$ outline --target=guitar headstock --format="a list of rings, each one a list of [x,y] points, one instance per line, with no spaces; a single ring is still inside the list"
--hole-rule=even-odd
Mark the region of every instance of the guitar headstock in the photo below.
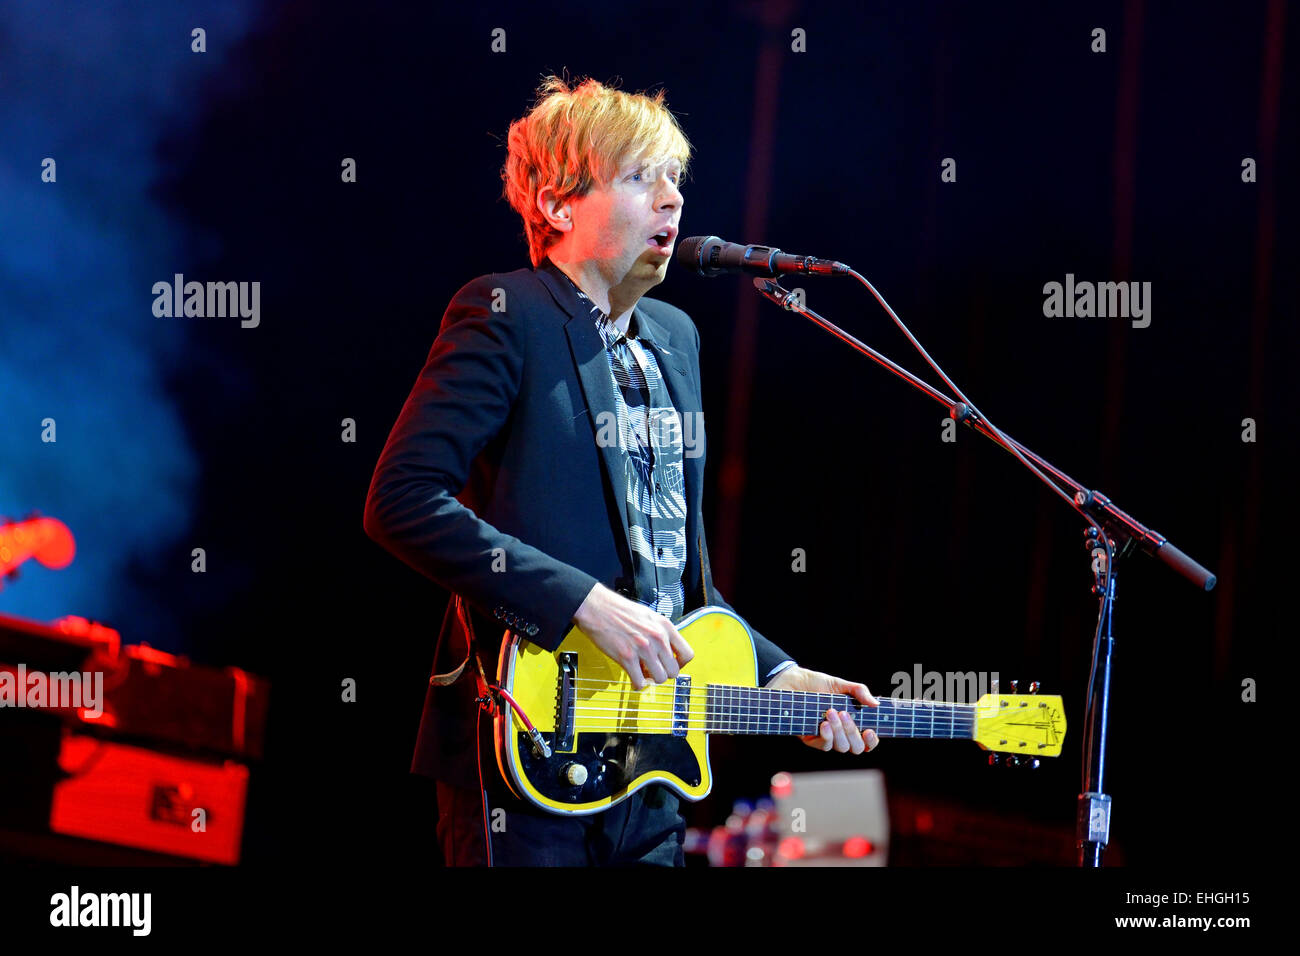
[[[1031,694],[1010,694],[990,693],[982,696],[976,706],[975,740],[984,749],[1003,754],[1010,758],[1009,765],[1032,765],[1035,758],[1060,756],[1066,729],[1063,699],[1059,696]]]

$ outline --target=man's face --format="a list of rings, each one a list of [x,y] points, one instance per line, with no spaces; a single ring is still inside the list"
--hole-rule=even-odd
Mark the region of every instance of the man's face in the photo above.
[[[595,187],[586,195],[572,201],[573,230],[570,238],[572,254],[594,266],[611,288],[618,287],[637,295],[663,281],[674,246],[684,199],[680,191],[681,165],[677,160],[654,162],[642,158],[625,162],[618,167],[611,183]]]

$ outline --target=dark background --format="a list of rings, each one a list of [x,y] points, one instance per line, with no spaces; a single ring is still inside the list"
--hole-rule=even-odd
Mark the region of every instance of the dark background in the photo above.
[[[33,569],[0,593],[0,610],[43,618],[80,613],[203,663],[244,666],[273,681],[268,757],[254,772],[244,863],[399,853],[437,863],[431,786],[406,774],[446,594],[367,540],[360,522],[371,471],[453,293],[475,275],[529,265],[519,219],[500,196],[505,133],[547,71],[619,81],[629,91],[662,87],[695,148],[682,230],[846,260],[872,280],[948,373],[1000,427],[1160,532],[1220,576],[1208,595],[1143,556],[1121,565],[1111,735],[1114,858],[1133,866],[1206,862],[1229,874],[1253,861],[1271,827],[1261,705],[1242,703],[1242,681],[1279,673],[1266,651],[1289,634],[1275,568],[1295,506],[1282,500],[1285,461],[1294,459],[1287,376],[1295,370],[1294,221],[1296,13],[1280,3],[929,4],[481,5],[422,11],[403,3],[73,7],[73,17],[18,3],[0,23],[4,174],[13,203],[4,223],[0,382],[6,393],[0,509],[62,516],[79,534],[80,562],[62,573]],[[879,766],[893,791],[1055,828],[1068,852],[1080,767],[1084,693],[1095,612],[1079,519],[1007,455],[963,429],[954,445],[940,441],[943,410],[804,321],[756,298],[745,278],[698,279],[674,264],[654,296],[683,307],[699,324],[711,452],[705,505],[716,574],[731,603],[805,665],[860,680],[884,695],[896,670],[994,671],[1066,696],[1067,753],[1033,774],[991,771],[971,744],[887,741],[869,758],[818,754],[791,740],[714,739],[715,795],[690,810],[695,825],[720,823],[735,799],[762,796],[774,771]],[[151,284],[179,272],[198,280],[261,280],[262,322],[153,318]],[[1152,323],[1043,317],[1043,284],[1077,280],[1152,282]],[[864,290],[849,281],[806,281],[808,304],[917,372],[923,364]],[[46,407],[61,409],[57,452],[31,438]],[[38,183],[44,155],[59,156],[59,186]],[[189,52],[190,27],[207,26],[207,54]],[[190,573],[190,548],[207,549],[208,573]],[[358,182],[340,182],[341,158],[357,159]],[[358,702],[340,703],[343,679],[357,679]],[[1241,159],[1258,161],[1258,182],[1242,183]],[[944,157],[957,160],[957,182],[939,181]],[[792,28],[805,29],[807,53],[790,52]],[[490,52],[493,28],[506,29],[507,52]],[[807,573],[791,573],[792,549],[806,550]],[[1094,27],[1106,29],[1106,53],[1090,52]],[[356,420],[356,443],[340,441],[343,418]],[[1242,442],[1242,419],[1257,422],[1258,441]],[[61,372],[37,377],[20,355]]]

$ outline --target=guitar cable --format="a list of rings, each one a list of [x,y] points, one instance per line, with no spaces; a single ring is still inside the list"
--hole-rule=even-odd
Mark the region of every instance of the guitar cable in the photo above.
[[[480,708],[476,713],[475,748],[478,779],[481,796],[484,839],[488,867],[494,867],[489,825],[490,811],[483,775],[481,737],[482,718],[485,710],[490,719],[495,719],[499,710],[504,710],[502,701],[508,704],[524,725],[535,749],[539,756],[549,758],[552,754],[551,749],[523,709],[508,691],[487,679],[473,631],[472,623],[464,613],[462,606],[458,606],[458,612],[466,629],[473,658],[476,666],[479,696],[475,699]]]
[[[481,731],[482,715],[483,709],[491,713],[492,707],[491,702],[481,705],[476,715],[476,728],[475,741],[476,761],[482,806],[483,831],[486,854],[486,865],[490,868],[494,866],[489,827],[489,818],[490,810],[487,797],[487,792],[484,786],[482,766]]]
[[[475,656],[479,669],[481,697],[475,698],[480,707],[476,715],[476,760],[480,792],[482,796],[484,836],[488,867],[494,866],[489,827],[490,809],[484,784],[482,765],[481,730],[483,712],[486,711],[490,718],[495,718],[498,709],[503,709],[499,697],[504,700],[524,724],[535,748],[539,751],[539,755],[548,758],[552,755],[551,749],[522,708],[508,691],[498,685],[487,681],[481,663]]]

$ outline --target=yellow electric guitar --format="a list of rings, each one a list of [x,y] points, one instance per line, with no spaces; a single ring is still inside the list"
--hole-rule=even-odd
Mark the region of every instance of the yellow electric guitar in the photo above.
[[[1059,756],[1067,724],[1060,696],[985,694],[975,705],[878,697],[880,707],[868,707],[847,696],[759,688],[754,644],[745,623],[724,608],[705,607],[686,616],[677,627],[696,654],[677,678],[637,692],[620,666],[601,651],[575,626],[552,653],[516,635],[503,644],[499,670],[500,684],[517,706],[499,708],[495,721],[496,754],[503,777],[518,796],[557,814],[587,814],[607,809],[653,781],[666,785],[690,801],[704,798],[712,787],[707,745],[708,734],[814,735],[829,708],[849,711],[859,729],[873,728],[880,737],[972,739],[984,749],[1032,758]]]

